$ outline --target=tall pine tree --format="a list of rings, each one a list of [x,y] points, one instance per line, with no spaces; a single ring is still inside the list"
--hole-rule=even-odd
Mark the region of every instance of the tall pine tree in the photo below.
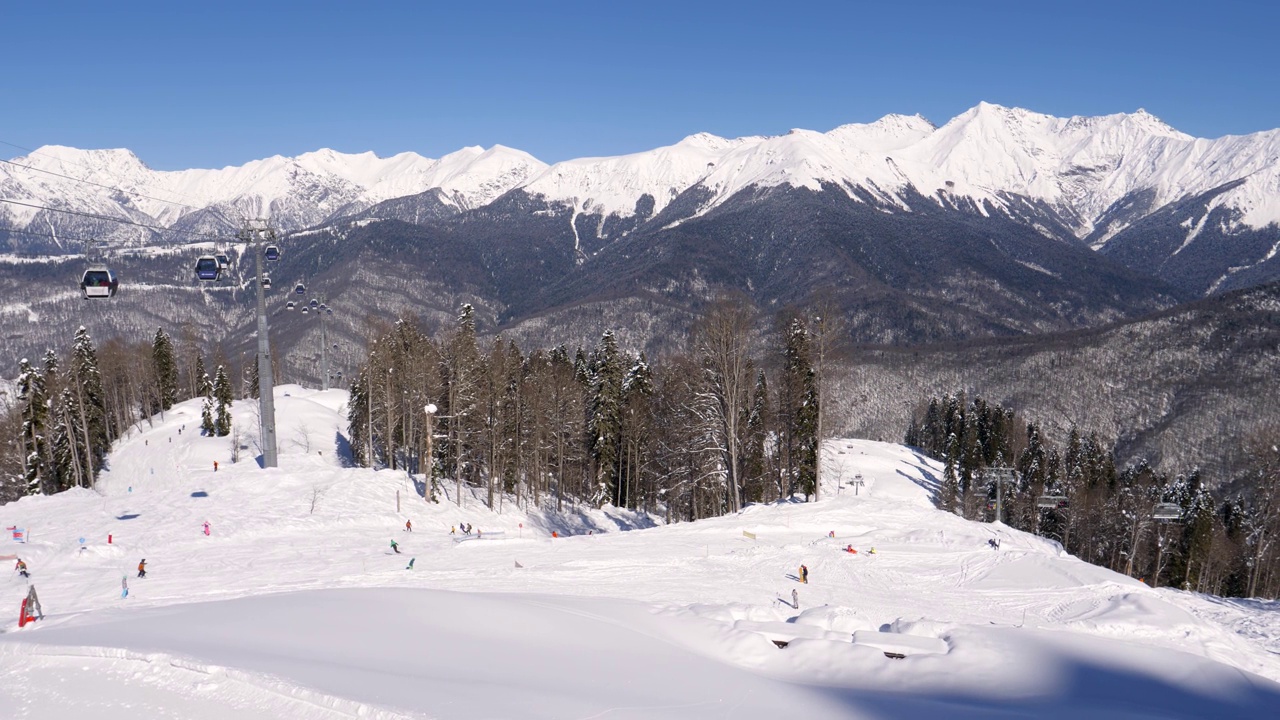
[[[47,438],[48,404],[44,376],[24,357],[20,362],[18,384],[18,399],[21,406],[22,418],[21,433],[25,487],[27,494],[41,494],[47,492],[48,471],[46,446]]]
[[[82,325],[75,335],[68,370],[68,388],[73,394],[75,402],[74,424],[79,437],[83,479],[92,488],[113,436],[108,424],[103,387],[96,350],[86,328]]]
[[[210,437],[216,433],[216,427],[214,415],[213,384],[207,373],[202,376],[198,385],[198,394],[203,397],[201,423],[200,427],[203,434]]]
[[[156,385],[156,394],[159,404],[159,410],[168,411],[177,401],[178,370],[172,342],[168,334],[162,328],[158,328],[152,342],[152,362]]]
[[[216,375],[213,385],[213,393],[215,413],[214,424],[214,434],[218,436],[225,436],[229,434],[231,429],[231,417],[230,408],[233,398],[230,383],[224,366],[219,365],[216,370]]]
[[[783,424],[784,445],[789,479],[788,493],[802,492],[814,500],[817,482],[816,474],[818,445],[817,430],[818,405],[819,401],[815,374],[810,361],[808,334],[803,319],[793,318],[787,327],[783,353],[783,367],[779,403],[780,420]]]
[[[622,386],[624,373],[614,333],[609,329],[603,335],[590,363],[591,389],[591,398],[588,410],[588,448],[594,462],[596,490],[593,500],[597,505],[612,501],[616,498],[621,447]]]

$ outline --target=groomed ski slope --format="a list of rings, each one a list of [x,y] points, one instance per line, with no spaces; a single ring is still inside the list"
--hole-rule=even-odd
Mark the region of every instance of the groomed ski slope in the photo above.
[[[771,718],[1273,718],[1280,701],[1280,605],[1256,601],[1229,601],[1148,586],[1062,554],[1055,544],[1002,526],[973,523],[936,511],[928,499],[939,466],[901,446],[857,440],[830,441],[821,502],[752,506],[739,515],[671,525],[618,509],[569,508],[562,514],[524,511],[506,497],[498,514],[468,493],[457,506],[451,485],[439,504],[424,501],[404,473],[342,467],[345,393],[288,386],[276,390],[281,468],[262,471],[248,449],[232,464],[230,439],[199,436],[199,401],[185,402],[119,442],[97,487],[0,506],[0,524],[27,528],[28,544],[3,543],[29,564],[47,618],[20,630],[15,620],[27,584],[11,575],[0,593],[0,718]],[[250,445],[257,425],[253,406],[237,402],[235,420]],[[449,535],[460,522],[471,523],[483,536]],[[802,562],[811,570],[808,585],[791,580]],[[866,482],[855,497],[849,483],[857,473]],[[148,578],[134,578],[141,558],[147,558]],[[119,597],[123,576],[129,576],[130,597]]]

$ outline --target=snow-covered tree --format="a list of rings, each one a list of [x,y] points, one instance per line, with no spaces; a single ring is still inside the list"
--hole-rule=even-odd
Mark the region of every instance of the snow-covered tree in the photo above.
[[[201,378],[198,385],[199,396],[203,398],[200,429],[205,436],[212,436],[216,434],[216,427],[214,416],[213,382],[206,373]]]
[[[231,386],[224,366],[218,365],[212,389],[214,404],[214,434],[218,436],[225,436],[231,433],[231,418],[230,407],[233,401]]]
[[[606,330],[592,356],[589,369],[591,384],[587,426],[589,451],[594,462],[595,493],[592,500],[597,505],[612,501],[616,497],[621,450],[622,386],[624,371],[614,332]]]
[[[160,410],[169,410],[177,401],[178,373],[177,364],[172,341],[168,334],[162,328],[158,328],[153,339],[151,355],[153,372],[156,384],[155,393],[158,399]]]
[[[47,492],[48,469],[46,444],[47,440],[48,406],[44,376],[24,358],[19,362],[18,395],[22,417],[21,432],[24,480],[27,494],[41,494]]]

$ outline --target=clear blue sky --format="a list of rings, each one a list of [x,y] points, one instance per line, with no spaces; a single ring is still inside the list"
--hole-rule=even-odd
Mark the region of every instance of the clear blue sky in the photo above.
[[[66,2],[8,2],[0,13],[0,141],[28,146],[128,147],[155,168],[218,167],[276,154],[293,155],[322,147],[387,155],[408,149],[434,158],[467,145],[505,144],[551,162],[580,156],[621,154],[669,144],[700,130],[726,136],[781,133],[799,127],[825,131],[842,123],[870,121],[888,113],[922,114],[938,124],[983,100],[1059,115],[1092,115],[1144,108],[1187,133],[1209,137],[1280,127],[1280,2],[1073,0],[864,2],[744,1],[544,2],[376,2]],[[23,153],[0,145],[0,158]]]

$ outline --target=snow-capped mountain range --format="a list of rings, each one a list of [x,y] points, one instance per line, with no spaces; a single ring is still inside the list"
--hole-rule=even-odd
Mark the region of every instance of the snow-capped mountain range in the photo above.
[[[325,149],[291,158],[277,156],[217,170],[154,171],[129,150],[82,150],[58,146],[46,146],[0,166],[0,197],[27,204],[0,204],[0,215],[11,228],[42,231],[53,237],[66,218],[29,206],[35,205],[123,219],[172,228],[194,215],[213,213],[234,227],[244,218],[270,217],[285,231],[315,225],[332,216],[354,213],[383,200],[439,189],[443,199],[461,210],[482,206],[547,167],[527,153],[497,145],[489,149],[467,147],[436,160],[409,152],[382,159],[371,153],[345,154]],[[136,226],[123,226],[110,236],[122,239],[145,237]]]
[[[744,188],[786,184],[817,189],[829,184],[866,190],[909,211],[900,194],[908,185],[942,203],[945,196],[966,197],[1002,208],[1011,194],[1043,201],[1060,211],[1080,238],[1090,235],[1107,209],[1131,193],[1151,190],[1156,207],[1243,179],[1241,185],[1218,197],[1216,204],[1240,210],[1239,223],[1256,228],[1280,221],[1280,129],[1209,140],[1182,134],[1141,109],[1133,114],[1062,118],[982,102],[938,128],[920,116],[888,115],[872,123],[843,125],[825,133],[796,129],[782,136],[727,139],[701,132],[670,146],[623,156],[569,160],[549,166],[526,153],[502,146],[465,148],[436,160],[408,152],[382,159],[371,153],[345,154],[325,149],[291,158],[277,156],[219,170],[153,171],[129,150],[85,150],[49,145],[0,167],[0,197],[111,215],[141,212],[163,227],[202,207],[231,207],[247,213],[265,213],[284,205],[297,209],[280,223],[293,228],[390,199],[437,189],[461,210],[480,207],[513,188],[602,214],[629,215],[642,195],[652,195],[658,212],[683,191],[700,184],[712,191],[711,207]],[[9,221],[24,229],[39,212],[33,208],[6,206]]]
[[[744,190],[784,186],[841,192],[891,213],[911,213],[922,198],[942,208],[1012,217],[1046,236],[1117,253],[1131,267],[1173,259],[1208,228],[1211,244],[1232,233],[1266,231],[1208,272],[1202,249],[1180,258],[1188,283],[1212,291],[1232,274],[1269,261],[1280,248],[1271,238],[1280,224],[1280,129],[1215,139],[1194,138],[1172,128],[1146,112],[1066,119],[982,102],[938,128],[921,116],[888,115],[872,123],[843,125],[825,133],[799,129],[780,136],[727,139],[700,132],[670,146],[623,156],[573,159],[548,166],[527,153],[502,146],[465,148],[436,160],[405,152],[389,158],[322,150],[290,158],[278,156],[218,170],[153,171],[128,150],[80,150],[52,145],[0,165],[0,199],[26,204],[0,203],[0,239],[10,229],[9,248],[14,251],[75,252],[87,235],[110,245],[146,244],[160,237],[150,229],[33,208],[43,206],[185,232],[226,234],[245,218],[270,216],[285,232],[317,226],[359,214],[377,219],[379,202],[427,193],[452,213],[478,209],[513,190],[578,215],[643,219],[659,214],[685,192],[695,199],[674,222],[707,213]],[[1119,249],[1106,247],[1115,236],[1165,208],[1181,208],[1162,228],[1177,225],[1176,238],[1125,240]],[[1155,258],[1146,257],[1154,243],[1163,245]]]

